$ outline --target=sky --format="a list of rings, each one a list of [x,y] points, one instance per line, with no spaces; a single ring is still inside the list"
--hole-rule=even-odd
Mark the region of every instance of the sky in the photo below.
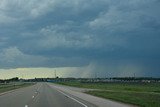
[[[16,76],[22,78],[49,77],[54,77],[54,72],[56,71],[58,76],[63,77],[95,77],[96,74],[99,77],[126,77],[135,75],[138,76],[160,77],[160,4],[160,0],[0,0],[0,78],[2,79],[14,77]]]

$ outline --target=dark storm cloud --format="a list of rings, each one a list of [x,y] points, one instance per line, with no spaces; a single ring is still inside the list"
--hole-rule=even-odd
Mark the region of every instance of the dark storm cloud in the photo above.
[[[123,67],[130,66],[126,69],[133,69],[137,67],[135,70],[145,72],[149,74],[155,74],[150,72],[153,71],[156,75],[159,74],[160,54],[159,45],[160,47],[160,15],[159,8],[160,2],[157,0],[122,0],[124,1],[116,0],[88,0],[90,1],[82,0],[18,0],[11,1],[7,0],[2,0],[0,4],[0,59],[1,57],[0,66],[1,68],[24,67],[56,67],[54,66],[62,67],[67,66],[71,67],[78,66],[86,66],[93,63],[95,66],[103,68],[102,72],[108,70],[120,72],[124,71]],[[119,67],[116,69],[110,69],[114,67]]]

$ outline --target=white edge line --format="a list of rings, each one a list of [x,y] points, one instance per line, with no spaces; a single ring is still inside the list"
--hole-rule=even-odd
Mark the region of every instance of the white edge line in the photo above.
[[[88,106],[74,98],[70,96],[59,90],[57,90],[57,91],[71,99],[77,102],[85,107],[89,107]]]
[[[37,91],[39,91],[42,86],[42,84],[38,87]]]

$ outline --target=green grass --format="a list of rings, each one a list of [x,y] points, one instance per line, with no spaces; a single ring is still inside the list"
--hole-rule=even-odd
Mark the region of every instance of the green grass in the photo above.
[[[126,103],[137,105],[141,107],[160,107],[160,83],[90,83],[72,82],[62,82],[58,84],[60,84],[72,86],[76,87],[87,88],[94,89],[98,89],[100,90],[89,91],[85,93],[90,94],[96,96],[102,97],[107,99],[111,99],[117,101],[123,102]]]
[[[11,83],[13,84],[0,84],[0,93],[1,93],[12,90],[24,87],[26,87],[34,84],[32,83],[21,83],[17,84]]]
[[[114,100],[116,101],[125,102],[123,103],[128,103],[141,106],[142,107],[159,107],[160,103],[160,95],[156,94],[144,93],[126,92],[116,92],[100,91],[87,91],[89,92],[85,92],[92,95],[101,97]]]

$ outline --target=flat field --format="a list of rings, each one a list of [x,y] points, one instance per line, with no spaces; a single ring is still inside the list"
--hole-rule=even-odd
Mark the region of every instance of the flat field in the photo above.
[[[60,82],[59,84],[71,86],[84,88],[97,89],[99,90],[89,91],[85,93],[90,94],[96,96],[102,97],[104,98],[113,100],[126,103],[137,105],[141,107],[160,107],[160,83],[90,83],[72,82]]]

